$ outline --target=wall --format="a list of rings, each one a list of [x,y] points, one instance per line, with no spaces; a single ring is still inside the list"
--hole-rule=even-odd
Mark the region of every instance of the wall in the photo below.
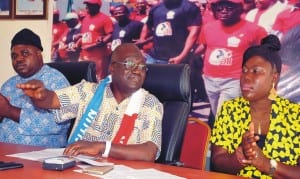
[[[50,52],[51,46],[52,30],[51,32],[52,24],[52,13],[53,7],[51,3],[48,3],[47,19],[39,20],[17,20],[13,19],[13,20],[0,19],[0,28],[1,26],[0,33],[0,58],[1,62],[0,79],[0,86],[10,77],[15,74],[11,64],[10,51],[10,45],[11,40],[15,34],[20,30],[26,27],[32,30],[40,36],[44,50],[43,52],[44,62],[50,62]]]

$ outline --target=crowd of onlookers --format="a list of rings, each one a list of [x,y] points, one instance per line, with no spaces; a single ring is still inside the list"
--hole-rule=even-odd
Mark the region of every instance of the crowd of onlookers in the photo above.
[[[59,11],[54,9],[53,18],[53,28],[52,61],[74,61],[91,60],[97,64],[97,79],[103,79],[107,74],[108,60],[111,53],[119,44],[129,42],[136,43],[144,54],[148,63],[167,63],[171,64],[190,63],[192,70],[192,84],[194,100],[209,100],[214,116],[223,102],[240,95],[239,84],[239,77],[241,73],[241,57],[246,48],[253,45],[259,44],[261,39],[268,34],[273,34],[282,39],[289,30],[300,24],[300,18],[299,1],[295,0],[288,1],[272,0],[191,0],[178,1],[136,0],[129,4],[118,2],[110,3],[109,15],[105,15],[101,10],[102,0],[85,0],[86,9],[67,13],[65,17],[59,17]]]

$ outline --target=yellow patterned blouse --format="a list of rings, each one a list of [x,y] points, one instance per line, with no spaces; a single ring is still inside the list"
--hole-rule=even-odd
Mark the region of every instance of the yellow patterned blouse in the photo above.
[[[270,127],[266,137],[265,144],[262,150],[265,156],[271,159],[293,166],[297,165],[297,161],[300,155],[300,120],[299,111],[300,105],[289,101],[289,100],[278,97],[272,103],[272,110],[270,116]],[[222,147],[230,153],[233,153],[241,143],[243,134],[249,129],[249,125],[251,121],[249,102],[244,99],[244,98],[240,97],[225,102],[217,116],[212,132],[211,143]],[[237,175],[252,178],[272,178],[264,173],[262,173],[253,166],[250,165],[243,168]]]
[[[120,126],[124,114],[130,101],[130,97],[125,99],[119,104],[116,101],[111,90],[109,85],[107,85],[104,92],[103,100],[98,113],[94,121],[87,129],[83,137],[83,140],[94,141],[100,141],[113,140]],[[163,106],[156,97],[144,90],[143,91],[145,96],[137,118],[135,122],[134,129],[127,143],[130,144],[137,144],[151,141],[156,144],[159,150],[161,149],[161,129],[163,110]],[[79,120],[94,94],[98,84],[88,82],[83,80],[82,82],[70,87],[55,91],[59,98],[61,106],[61,109],[56,112],[57,116],[56,121],[65,121],[69,119],[76,118],[76,121],[73,130],[75,129]]]

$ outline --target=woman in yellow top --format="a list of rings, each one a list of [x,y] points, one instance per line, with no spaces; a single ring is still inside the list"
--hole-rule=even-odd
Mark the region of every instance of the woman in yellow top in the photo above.
[[[300,120],[299,111],[300,105],[283,98],[276,95],[276,86],[278,82],[281,70],[281,59],[277,52],[280,48],[280,43],[278,38],[272,34],[263,39],[261,45],[248,48],[243,56],[242,73],[240,79],[242,96],[225,102],[217,116],[212,133],[211,141],[212,145],[212,166],[214,170],[227,173],[235,174],[251,178],[300,178]]]

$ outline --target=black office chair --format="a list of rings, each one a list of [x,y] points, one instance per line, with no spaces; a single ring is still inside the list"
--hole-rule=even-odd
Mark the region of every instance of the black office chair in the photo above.
[[[96,70],[96,66],[94,62],[90,61],[82,61],[78,62],[51,62],[46,64],[56,69],[65,75],[71,85],[73,85],[80,82],[83,78],[84,79],[87,81],[93,82],[97,82],[95,70]]]
[[[155,162],[169,164],[175,161],[179,161],[182,143],[187,121],[187,118],[190,111],[191,105],[191,97],[190,74],[190,69],[189,65],[185,64],[176,65],[158,64],[147,64],[148,69],[147,74],[143,87],[158,98],[163,104],[164,108],[164,112],[162,124],[162,141],[161,152],[160,156]]]

